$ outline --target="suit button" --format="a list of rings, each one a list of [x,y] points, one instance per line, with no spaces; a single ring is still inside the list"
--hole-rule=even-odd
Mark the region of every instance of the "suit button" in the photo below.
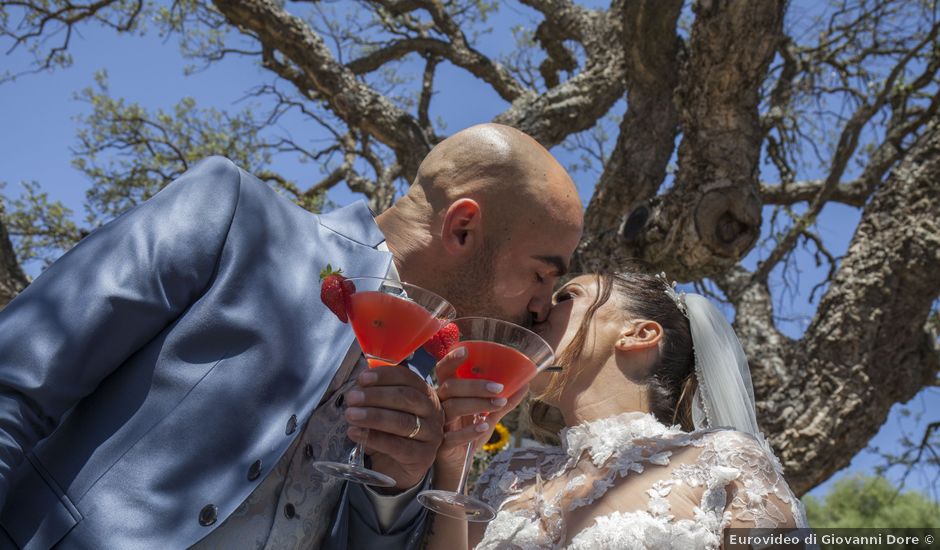
[[[199,516],[199,521],[200,525],[205,526],[210,526],[216,522],[218,510],[216,506],[212,504],[208,504],[201,509]]]
[[[286,434],[288,435],[293,434],[297,427],[297,419],[296,415],[291,415],[287,423],[286,428]]]
[[[284,514],[287,519],[294,519],[296,512],[294,505],[291,503],[286,503],[284,510]]]
[[[306,444],[304,448],[304,456],[309,459],[313,458],[314,451],[312,445],[310,444]]]
[[[262,460],[256,460],[250,467],[248,472],[247,477],[249,481],[254,481],[260,476],[262,467]]]

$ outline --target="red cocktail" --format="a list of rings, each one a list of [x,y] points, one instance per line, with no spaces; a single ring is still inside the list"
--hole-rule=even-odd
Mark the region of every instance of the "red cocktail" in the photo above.
[[[467,359],[456,369],[456,376],[465,379],[481,379],[500,383],[504,385],[504,389],[498,396],[508,398],[526,383],[536,376],[537,370],[535,363],[527,356],[514,348],[505,345],[484,341],[462,341],[455,348],[465,347],[467,351]]]
[[[361,347],[368,360],[370,367],[397,365],[405,359],[440,329],[442,320],[433,315],[428,309],[409,299],[377,291],[358,291],[351,296],[347,309],[349,319]]]

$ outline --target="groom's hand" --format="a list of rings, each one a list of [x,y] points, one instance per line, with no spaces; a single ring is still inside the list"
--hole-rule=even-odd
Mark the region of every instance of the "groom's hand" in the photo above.
[[[502,398],[497,395],[504,390],[502,385],[491,381],[474,379],[461,379],[454,376],[457,368],[463,363],[465,348],[458,348],[446,356],[437,364],[436,372],[439,382],[437,393],[445,414],[444,440],[438,452],[436,468],[441,469],[458,471],[462,469],[467,444],[473,440],[477,449],[489,440],[497,423],[523,400],[528,392],[528,383],[508,398]],[[474,415],[488,413],[485,423],[474,424]]]
[[[433,464],[443,438],[443,411],[435,391],[418,375],[406,367],[393,366],[370,369],[360,374],[357,381],[358,385],[345,394],[346,409],[345,416],[350,425],[347,434],[355,442],[363,442],[363,427],[369,430],[365,444],[372,463],[372,468],[395,479],[399,490],[409,489],[421,481]],[[413,437],[409,437],[417,426],[416,417],[420,420],[420,428]]]

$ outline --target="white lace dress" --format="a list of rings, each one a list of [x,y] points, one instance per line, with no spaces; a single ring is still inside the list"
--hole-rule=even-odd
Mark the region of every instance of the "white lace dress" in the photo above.
[[[574,549],[631,548],[667,549],[720,548],[722,530],[727,526],[769,528],[807,526],[799,499],[794,496],[782,477],[780,464],[764,439],[725,429],[702,430],[689,433],[661,424],[652,415],[631,412],[562,430],[562,447],[512,448],[497,456],[477,483],[475,494],[499,511],[495,519],[489,523],[477,549],[506,549],[565,548]]]

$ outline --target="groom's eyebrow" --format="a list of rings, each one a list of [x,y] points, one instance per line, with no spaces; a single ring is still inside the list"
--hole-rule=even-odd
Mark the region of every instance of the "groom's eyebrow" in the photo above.
[[[566,262],[559,256],[534,255],[533,258],[546,264],[554,269],[557,276],[560,277],[564,276],[568,270]]]

